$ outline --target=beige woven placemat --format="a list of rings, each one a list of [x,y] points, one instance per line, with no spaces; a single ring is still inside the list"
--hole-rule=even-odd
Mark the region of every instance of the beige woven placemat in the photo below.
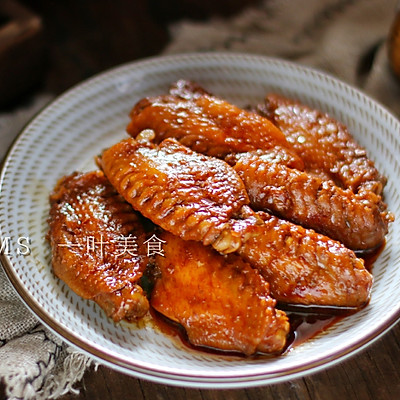
[[[183,20],[170,27],[172,39],[164,54],[200,51],[228,51],[269,55],[291,60],[323,70],[361,88],[399,115],[400,111],[400,86],[389,71],[385,43],[396,8],[396,0],[265,0],[260,5],[248,9],[229,19],[217,18],[201,22]],[[90,358],[72,349],[41,325],[20,301],[0,267],[0,376],[6,385],[7,397],[12,398],[35,399],[55,398],[73,389],[73,384],[80,379],[91,362]],[[42,96],[33,99],[28,103],[11,112],[0,114],[0,160],[4,155],[6,150],[22,127],[52,96]]]

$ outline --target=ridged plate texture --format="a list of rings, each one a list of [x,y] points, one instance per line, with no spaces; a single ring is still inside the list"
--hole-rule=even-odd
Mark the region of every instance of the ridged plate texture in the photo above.
[[[168,384],[193,387],[226,388],[253,386],[274,383],[310,373],[342,360],[372,342],[396,322],[400,313],[400,248],[399,244],[400,198],[400,123],[388,111],[359,91],[323,73],[280,60],[248,55],[205,53],[154,58],[121,66],[97,76],[73,88],[52,102],[27,125],[11,149],[3,166],[0,184],[0,234],[2,239],[11,237],[12,251],[2,256],[2,262],[10,279],[27,306],[51,329],[70,343],[110,366],[137,377]],[[50,264],[50,249],[45,238],[47,231],[48,195],[59,178],[76,170],[89,170],[95,168],[93,157],[103,149],[124,137],[130,109],[141,97],[164,93],[171,82],[183,78],[195,80],[217,95],[243,106],[260,102],[266,93],[272,91],[291,96],[329,113],[346,124],[356,139],[365,147],[379,168],[388,178],[385,194],[387,203],[398,218],[391,226],[386,246],[373,267],[375,280],[370,304],[363,310],[345,319],[281,357],[266,359],[232,358],[192,351],[149,326],[138,329],[125,324],[114,324],[95,303],[82,300],[52,274]],[[31,255],[17,254],[16,239],[28,235],[31,240]]]

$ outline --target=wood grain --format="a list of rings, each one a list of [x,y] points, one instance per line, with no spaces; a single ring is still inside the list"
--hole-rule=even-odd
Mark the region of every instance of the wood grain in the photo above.
[[[226,390],[208,390],[188,389],[162,385],[134,378],[114,371],[106,367],[100,366],[96,372],[93,368],[86,373],[82,381],[76,387],[80,389],[79,395],[64,395],[60,400],[105,399],[110,400],[126,399],[145,400],[165,400],[169,399],[180,400],[189,399],[198,400],[220,400],[224,399],[235,400],[243,399],[256,400],[266,399],[281,400],[375,400],[391,400],[400,398],[400,371],[397,365],[400,358],[400,324],[360,353],[334,366],[317,373],[283,383],[260,387],[246,389]]]
[[[57,1],[47,0],[22,0],[41,16],[44,24],[48,58],[46,70],[41,87],[35,89],[34,94],[49,92],[57,94],[84,79],[109,67],[143,57],[158,54],[168,42],[168,35],[166,27],[168,16],[162,17],[162,23],[157,20],[157,10],[152,9],[161,1],[137,0],[133,1],[123,0],[104,1],[86,0]],[[237,400],[241,399],[256,400],[266,399],[281,400],[391,400],[400,398],[400,370],[397,363],[400,358],[400,325],[398,325],[362,352],[330,368],[306,377],[268,386],[247,389],[231,390],[209,390],[187,389],[162,385],[138,379],[116,372],[104,366],[87,371],[82,381],[75,386],[81,391],[78,395],[70,394],[62,396],[61,400],[99,399],[110,400],[128,399],[143,400],[181,400],[185,399],[198,400]],[[0,399],[5,399],[4,388],[0,383]],[[171,13],[171,18],[183,12],[184,8],[177,13]],[[174,0],[174,4],[179,4],[178,0]]]

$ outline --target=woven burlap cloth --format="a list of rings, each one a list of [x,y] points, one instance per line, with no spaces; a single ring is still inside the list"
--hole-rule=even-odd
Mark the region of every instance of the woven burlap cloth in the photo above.
[[[170,26],[171,42],[165,50],[165,54],[200,51],[227,51],[268,55],[291,60],[320,69],[360,88],[382,103],[395,114],[400,115],[400,86],[390,72],[387,59],[386,41],[396,10],[396,0],[266,0],[259,5],[247,9],[229,19],[217,18],[202,22],[186,20],[180,21]],[[38,399],[56,398],[73,389],[73,384],[81,378],[85,370],[91,363],[91,359],[72,348],[40,324],[21,302],[8,282],[4,273],[0,268],[0,376],[6,386],[6,393],[9,398]],[[6,150],[25,123],[50,100],[52,96],[40,95],[11,113],[0,114],[0,160],[4,155]]]

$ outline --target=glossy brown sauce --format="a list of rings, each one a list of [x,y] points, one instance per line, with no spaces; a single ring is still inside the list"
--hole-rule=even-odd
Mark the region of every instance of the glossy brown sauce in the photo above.
[[[307,311],[307,307],[286,306],[277,307],[284,310],[285,310],[289,318],[290,326],[290,331],[287,339],[287,343],[283,353],[285,353],[297,346],[325,331],[336,323],[359,310],[355,308],[338,308],[318,307],[320,308],[310,307],[310,311]],[[290,311],[290,309],[295,310],[297,307],[297,311]],[[301,310],[302,307],[304,311]]]
[[[343,318],[343,316],[338,316],[318,314],[308,314],[288,313],[291,328],[287,342],[286,351],[303,343],[332,326],[334,323]]]
[[[243,354],[238,352],[232,351],[224,351],[204,346],[196,346],[192,344],[189,340],[185,330],[183,326],[171,320],[155,310],[151,306],[150,311],[151,316],[156,328],[164,334],[169,337],[177,343],[182,345],[186,348],[204,353],[228,356],[234,356],[243,358],[247,357]]]
[[[375,262],[379,257],[383,251],[385,247],[386,243],[385,239],[382,244],[371,251],[370,252],[357,254],[358,257],[363,258],[366,269],[370,272],[372,272],[372,267]]]
[[[193,345],[188,339],[185,329],[179,324],[169,319],[152,308],[150,310],[153,322],[156,328],[164,334],[168,336],[177,343],[182,345],[186,348],[204,353],[225,356],[232,356],[244,358],[268,358],[287,353],[293,348],[307,341],[330,327],[347,316],[358,311],[354,309],[337,310],[330,308],[321,308],[320,313],[312,312],[304,312],[286,311],[289,318],[291,328],[287,339],[287,343],[282,353],[276,354],[268,354],[258,353],[251,356],[247,356],[241,353],[233,351],[224,351],[212,348]],[[284,305],[281,309],[286,308]]]
[[[309,306],[304,306],[285,304],[278,304],[277,308],[285,311],[288,316],[290,324],[290,330],[285,348],[281,354],[287,353],[294,348],[322,333],[346,317],[360,311],[360,308]],[[150,311],[155,327],[163,333],[187,348],[209,354],[246,358],[250,358],[238,352],[229,352],[211,348],[196,346],[190,343],[184,328],[179,324],[169,319],[151,308]],[[374,263],[382,252],[385,246],[385,242],[371,252],[357,255],[364,259],[366,268],[371,271]],[[255,358],[272,357],[278,355],[260,354],[260,353],[249,357]]]

